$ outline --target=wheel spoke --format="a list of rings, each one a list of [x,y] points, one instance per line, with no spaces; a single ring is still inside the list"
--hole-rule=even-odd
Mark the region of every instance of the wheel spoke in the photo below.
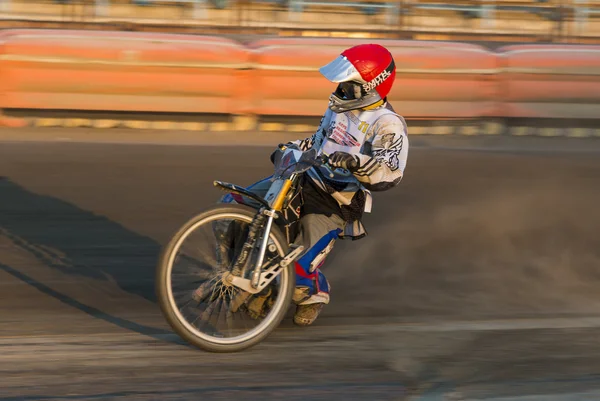
[[[266,330],[270,331],[285,313],[291,299],[293,273],[292,269],[284,269],[278,278],[269,284],[275,288],[270,299],[261,294],[252,295],[222,280],[224,273],[232,268],[232,262],[238,258],[247,236],[248,228],[253,218],[246,209],[241,213],[230,207],[233,212],[210,216],[191,221],[188,226],[170,246],[170,253],[164,257],[168,280],[169,305],[177,321],[197,340],[196,344],[218,344],[225,345],[246,344]],[[282,240],[283,236],[271,234],[271,238],[279,251],[275,253],[267,251],[264,267],[275,264],[288,247]],[[256,316],[250,317],[248,310],[249,302],[254,302]]]

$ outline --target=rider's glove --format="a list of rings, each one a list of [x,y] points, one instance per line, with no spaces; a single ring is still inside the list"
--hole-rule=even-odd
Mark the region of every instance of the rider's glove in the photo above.
[[[328,160],[328,164],[334,167],[342,168],[347,170],[351,172],[355,172],[359,166],[359,161],[357,157],[351,154],[343,152],[337,151],[329,156]]]

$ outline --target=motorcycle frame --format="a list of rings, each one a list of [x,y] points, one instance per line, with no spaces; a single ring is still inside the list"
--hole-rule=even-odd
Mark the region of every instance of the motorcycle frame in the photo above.
[[[256,216],[251,224],[253,227],[257,222],[260,218],[258,230],[264,226],[263,237],[260,245],[257,262],[253,269],[251,274],[250,285],[254,292],[258,289],[261,277],[262,267],[268,244],[271,229],[274,221],[286,206],[286,199],[291,191],[296,188],[301,173],[292,173],[289,178],[283,180],[282,186],[270,203],[242,187],[232,184],[218,181],[214,181],[214,185],[227,191],[246,196],[256,201],[261,205]],[[247,281],[244,278],[246,269],[245,266],[240,270],[235,272],[232,278],[234,285],[238,284],[242,289],[249,290],[246,285],[242,285],[242,281]],[[302,249],[296,249],[284,258],[286,265],[293,261],[287,257],[293,255],[297,256]],[[246,240],[245,247],[254,248],[256,238],[253,237]],[[266,221],[262,221],[261,216],[266,216]],[[268,282],[270,282],[275,277],[271,277]],[[239,276],[235,278],[239,273]]]

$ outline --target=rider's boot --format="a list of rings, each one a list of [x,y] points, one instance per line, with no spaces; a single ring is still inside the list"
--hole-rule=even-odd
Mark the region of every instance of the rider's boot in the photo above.
[[[300,305],[297,305],[295,314],[293,320],[296,325],[301,326],[308,326],[314,323],[317,318],[321,312],[325,304],[320,302],[316,303]]]
[[[297,305],[293,320],[296,325],[303,326],[307,326],[313,324],[321,312],[326,302],[318,302],[323,300],[325,300],[318,296],[310,296],[310,287],[297,286],[294,293],[293,300]]]

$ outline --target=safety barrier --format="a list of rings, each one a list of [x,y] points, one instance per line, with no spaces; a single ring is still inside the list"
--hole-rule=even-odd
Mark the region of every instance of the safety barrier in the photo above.
[[[460,43],[452,43],[385,40],[379,42],[391,50],[396,62],[397,76],[394,88],[389,98],[397,109],[412,117],[421,118],[431,118],[448,116],[459,117],[477,117],[495,114],[497,59],[495,54],[479,46]],[[366,40],[329,39],[301,39],[274,39],[258,41],[248,46],[254,50],[252,75],[255,89],[253,93],[257,100],[253,112],[260,115],[321,115],[326,105],[325,101],[335,86],[324,79],[318,71],[319,67],[329,62],[351,45],[370,42]]]
[[[497,50],[502,68],[500,83],[503,115],[516,117],[591,119],[600,119],[600,46],[564,45],[520,45],[503,47]]]
[[[40,109],[125,112],[203,113],[237,115],[286,116],[320,116],[333,86],[319,74],[318,68],[335,58],[344,48],[367,40],[337,39],[281,38],[256,41],[246,46],[225,38],[203,36],[122,32],[42,30],[8,30],[0,33],[0,109]],[[388,47],[396,58],[397,82],[389,97],[395,108],[409,119],[437,119],[497,117],[519,117],[600,118],[600,46],[525,45],[504,47],[494,52],[475,45],[460,43],[387,40],[378,42]]]
[[[244,71],[248,66],[248,52],[240,45],[225,38],[145,33],[130,33],[97,31],[13,30],[1,34],[0,72],[1,108],[132,111],[161,112],[242,113],[245,85],[249,82],[244,77]]]

